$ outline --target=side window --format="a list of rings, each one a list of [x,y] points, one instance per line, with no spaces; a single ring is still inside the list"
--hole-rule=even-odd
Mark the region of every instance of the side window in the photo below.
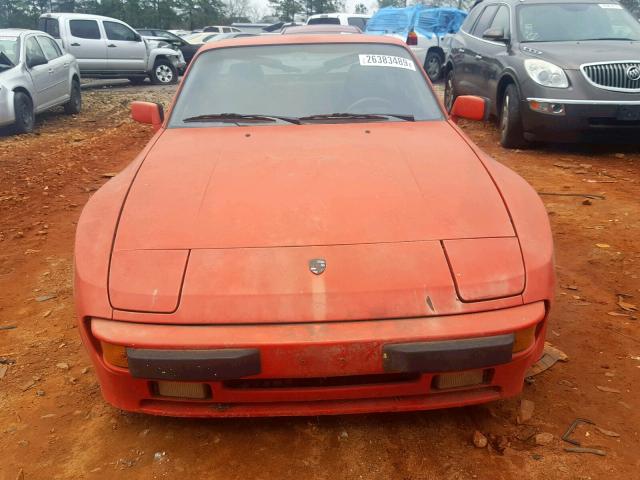
[[[35,37],[32,36],[28,38],[25,45],[26,49],[26,59],[28,65],[33,61],[37,59],[46,59],[42,50]]]
[[[232,31],[235,32],[240,32],[242,31],[238,28],[234,27],[232,27]]]
[[[463,23],[460,29],[470,34],[478,17],[482,11],[482,5],[473,8]]]
[[[348,20],[348,25],[356,26],[357,27],[364,31],[366,27],[366,23],[364,18],[360,17],[348,17],[347,22]]]
[[[43,51],[46,58],[50,61],[61,56],[62,54],[57,43],[53,40],[47,37],[43,36],[38,36],[38,41]]]
[[[492,29],[501,29],[504,31],[505,37],[510,37],[510,22],[509,7],[502,5],[504,6],[500,6],[489,28]]]
[[[59,39],[60,37],[59,24],[58,19],[54,18],[40,18],[38,24],[38,29],[47,33],[54,38]]]
[[[481,38],[483,34],[490,26],[495,14],[498,9],[498,5],[490,5],[485,8],[477,22],[473,30],[472,34],[477,37]]]
[[[232,29],[229,27],[223,27],[223,29],[222,29],[224,33],[228,33],[232,32]]]
[[[69,24],[70,28],[70,32],[72,36],[79,38],[92,39],[100,39],[101,36],[97,21],[93,20],[70,20]]]
[[[111,40],[122,41],[137,41],[138,38],[134,31],[128,27],[122,24],[115,22],[105,21],[103,22],[107,38]]]

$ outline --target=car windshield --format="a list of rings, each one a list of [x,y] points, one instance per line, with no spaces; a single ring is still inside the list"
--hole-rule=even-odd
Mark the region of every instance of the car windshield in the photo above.
[[[306,123],[337,123],[367,121],[439,120],[444,117],[432,91],[407,50],[401,46],[368,43],[360,44],[335,43],[337,44],[261,45],[213,49],[202,53],[192,66],[173,109],[169,127],[194,127],[209,123],[223,125],[269,122]]]
[[[17,37],[0,36],[0,68],[6,68],[6,66],[13,66],[18,63],[19,57],[19,51]]]
[[[569,3],[565,4],[545,4],[521,5],[518,10],[518,25],[521,42],[548,42],[602,40],[623,40],[636,41],[640,40],[640,24],[620,5],[612,3]]]

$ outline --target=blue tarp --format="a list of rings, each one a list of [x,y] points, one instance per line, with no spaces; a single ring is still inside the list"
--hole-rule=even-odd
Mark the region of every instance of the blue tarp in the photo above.
[[[386,7],[381,9],[368,21],[365,33],[378,34],[387,34],[391,33],[405,35],[412,29],[423,36],[430,38],[435,34],[440,35],[457,32],[467,15],[464,11],[454,8],[445,8],[417,5],[404,8]]]

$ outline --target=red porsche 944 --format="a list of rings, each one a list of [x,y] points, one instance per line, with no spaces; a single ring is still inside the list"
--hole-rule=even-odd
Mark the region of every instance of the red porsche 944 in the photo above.
[[[519,394],[527,368],[541,356],[554,281],[552,240],[547,214],[537,194],[522,178],[484,154],[455,126],[458,118],[482,119],[486,110],[484,99],[459,96],[449,117],[436,97],[423,70],[405,44],[392,38],[357,35],[288,35],[235,39],[207,45],[198,52],[167,114],[155,103],[133,103],[132,118],[153,125],[157,133],[133,163],[98,191],[85,207],[78,225],[75,252],[75,296],[82,338],[93,362],[106,400],[121,409],[153,414],[198,417],[308,415],[433,409],[485,402]]]

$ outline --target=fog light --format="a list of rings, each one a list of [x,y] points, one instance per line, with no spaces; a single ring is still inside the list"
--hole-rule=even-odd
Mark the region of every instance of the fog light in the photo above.
[[[201,399],[211,398],[211,390],[209,385],[201,383],[185,382],[157,381],[159,382],[155,382],[155,393],[160,396],[178,398]]]
[[[515,336],[513,345],[512,352],[515,353],[525,350],[533,344],[535,340],[535,334],[537,325],[532,325],[531,327],[515,332]]]
[[[471,370],[471,371],[447,373],[435,376],[433,382],[433,388],[438,389],[446,389],[472,386],[484,383],[485,374],[485,370]]]
[[[116,345],[101,341],[101,345],[103,356],[104,361],[111,365],[123,368],[128,368],[128,360],[126,352],[126,347],[121,345]]]
[[[555,115],[564,115],[565,111],[563,104],[555,103],[541,102],[534,100],[530,100],[529,105],[531,109],[540,113]]]

